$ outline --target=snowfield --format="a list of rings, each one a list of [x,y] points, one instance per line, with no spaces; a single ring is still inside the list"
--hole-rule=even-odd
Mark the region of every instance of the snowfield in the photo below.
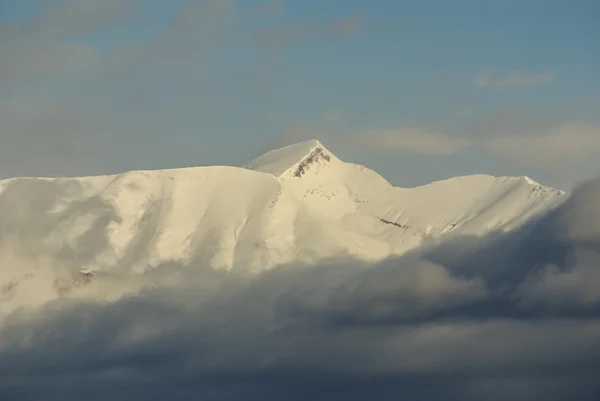
[[[199,266],[246,274],[256,273],[284,265],[312,265],[331,259],[354,259],[369,263],[401,255],[424,244],[433,245],[454,236],[483,235],[491,231],[509,231],[565,201],[567,193],[540,185],[526,177],[496,177],[481,175],[458,177],[414,188],[396,188],[375,172],[363,166],[343,162],[315,139],[268,152],[243,167],[217,166],[148,171],[133,171],[107,176],[67,178],[16,178],[0,181],[0,317],[22,306],[35,307],[64,294],[74,295],[80,286],[98,275],[116,277],[143,274],[165,265]]]
[[[481,175],[458,177],[414,188],[396,188],[375,172],[363,166],[343,162],[315,139],[268,152],[242,168],[221,166],[149,171],[133,171],[111,176],[67,178],[17,178],[0,181],[0,232],[3,252],[24,253],[34,257],[58,257],[71,269],[93,272],[117,270],[140,271],[169,262],[199,262],[218,269],[243,269],[254,272],[292,262],[313,263],[325,258],[345,256],[374,261],[403,253],[424,243],[447,236],[468,234],[481,235],[493,230],[510,230],[563,202],[567,197],[566,193],[540,185],[526,177],[496,177]]]

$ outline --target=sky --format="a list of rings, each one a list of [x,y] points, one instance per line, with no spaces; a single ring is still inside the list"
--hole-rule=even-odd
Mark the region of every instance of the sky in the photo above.
[[[208,165],[242,165],[271,148],[315,137],[342,160],[368,165],[396,185],[413,186],[452,176],[481,173],[496,175],[526,175],[542,183],[566,190],[600,171],[600,19],[600,3],[590,0],[453,1],[317,0],[0,0],[0,177],[108,174],[129,170]]]

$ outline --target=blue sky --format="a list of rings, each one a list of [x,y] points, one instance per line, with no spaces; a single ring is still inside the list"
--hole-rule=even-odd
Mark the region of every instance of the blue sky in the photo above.
[[[341,158],[370,166],[396,185],[411,186],[462,174],[527,175],[543,183],[565,189],[600,171],[600,27],[600,3],[592,0],[552,1],[497,1],[291,0],[170,0],[0,0],[0,160],[0,176],[105,174],[128,170],[216,164],[241,165],[269,148],[315,137]]]

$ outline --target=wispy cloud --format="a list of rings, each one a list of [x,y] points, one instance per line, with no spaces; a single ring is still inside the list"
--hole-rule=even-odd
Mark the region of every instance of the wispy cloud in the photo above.
[[[405,153],[426,156],[454,156],[454,160],[462,155],[470,157],[474,155],[489,155],[496,165],[489,172],[493,174],[510,175],[529,170],[531,175],[540,174],[549,180],[548,184],[568,187],[573,184],[565,184],[569,179],[587,168],[592,168],[600,157],[600,125],[592,122],[575,120],[562,122],[540,116],[537,120],[525,113],[507,112],[498,114],[487,120],[446,131],[436,131],[422,126],[402,127],[387,129],[361,131],[340,136],[344,144],[353,148],[379,153]],[[553,183],[554,178],[562,184]]]
[[[551,84],[555,81],[556,77],[552,70],[530,75],[518,72],[511,72],[504,76],[494,77],[492,70],[485,70],[476,75],[474,82],[475,86],[482,88],[485,87],[499,88],[508,87],[516,87],[539,86]]]
[[[140,4],[140,0],[89,0],[75,1],[71,0],[62,4],[44,6],[33,19],[18,22],[8,21],[0,24],[0,59],[2,63],[0,70],[0,89],[9,85],[13,87],[36,79],[80,72],[88,72],[96,68],[100,60],[97,49],[92,45],[83,41],[72,39],[76,35],[80,35],[104,26]]]
[[[320,39],[321,40],[350,37],[359,34],[364,31],[366,24],[364,20],[358,16],[344,16],[324,22],[309,20],[296,22],[284,25],[277,29],[266,31],[263,36],[265,45],[270,49],[274,50],[278,50],[294,43],[310,40]]]
[[[82,34],[103,26],[141,3],[141,0],[69,0],[65,2],[47,2],[33,19],[16,22],[10,21],[0,24],[0,31],[2,38],[9,39],[21,36],[36,37],[47,39]]]
[[[504,155],[518,161],[523,164],[545,166],[555,166],[559,163],[581,163],[600,154],[600,125],[582,121],[571,121],[553,127],[547,131],[539,134],[527,134],[529,133],[501,135],[488,139],[485,143],[485,148],[490,151]]]
[[[256,4],[255,9],[257,11],[261,14],[274,15],[282,15],[284,12],[285,14],[286,6],[285,0],[264,0]]]
[[[165,140],[166,125],[177,126],[179,131],[192,130],[190,120],[182,121],[177,111],[186,106],[186,101],[159,118],[148,118],[151,110],[166,110],[158,103],[178,90],[173,88],[174,79],[165,80],[163,76],[173,73],[172,67],[185,71],[177,79],[199,86],[199,77],[213,47],[229,39],[227,35],[243,17],[259,18],[270,10],[254,9],[247,12],[238,10],[233,0],[210,0],[189,2],[162,31],[136,42],[122,42],[103,49],[75,35],[103,28],[140,3],[136,1],[104,0],[85,0],[50,4],[31,20],[0,24],[0,91],[6,90],[0,100],[0,112],[3,128],[0,132],[0,142],[11,145],[0,147],[0,168],[3,176],[24,175],[76,175],[111,171],[100,159],[112,155],[121,162],[141,155],[132,138],[153,138],[143,146],[146,151],[157,155],[157,161],[163,154],[186,153],[183,149],[175,150],[176,142]],[[138,155],[130,158],[121,153],[126,148]],[[127,101],[127,107],[116,106],[119,101]]]
[[[150,40],[144,41],[120,48],[113,56],[116,64],[120,63],[129,69],[133,69],[143,64],[151,65],[162,64],[176,64],[184,62],[194,62],[198,64],[206,60],[208,51],[211,47],[222,43],[227,35],[241,20],[242,14],[238,11],[234,0],[207,0],[188,3],[167,26]]]
[[[439,156],[455,154],[471,146],[473,142],[471,139],[464,137],[455,137],[442,133],[430,130],[420,127],[401,128],[376,130],[366,130],[349,135],[350,142],[360,147],[382,152],[407,152],[425,155],[435,155]]]
[[[0,57],[2,67],[0,69],[0,88],[13,87],[49,77],[63,77],[67,74],[91,72],[98,66],[99,55],[94,47],[84,43],[77,43],[59,42],[39,37],[26,37],[13,40],[0,40]]]
[[[206,0],[189,2],[164,29],[153,36],[134,42],[123,41],[101,51],[95,43],[77,36],[93,31],[105,29],[108,25],[143,3],[139,0],[71,0],[63,4],[52,4],[45,7],[32,19],[18,22],[11,21],[0,24],[0,59],[2,63],[0,70],[0,89],[7,86],[14,87],[31,82],[36,79],[48,81],[52,79],[63,78],[68,74],[83,72],[96,72],[103,73],[116,66],[131,70],[161,63],[175,63],[190,59],[197,60],[206,56],[206,49],[209,45],[222,42],[224,32],[231,30],[245,16],[256,18],[271,12],[278,2],[262,2],[248,12],[238,10],[235,0]]]
[[[295,123],[285,129],[276,135],[268,138],[260,143],[260,144],[253,153],[251,157],[257,157],[271,150],[304,141],[314,139],[323,140],[326,138],[330,137],[330,133],[325,127],[303,123]]]
[[[364,28],[364,21],[360,18],[356,16],[351,16],[345,17],[332,21],[329,25],[325,25],[324,32],[331,35],[343,37],[350,36],[360,33]]]
[[[3,29],[7,32],[14,34],[35,35],[41,37],[61,37],[85,33],[101,27],[143,2],[139,0],[70,0],[61,4],[56,5],[51,3],[42,9],[34,19],[19,23],[7,23]]]

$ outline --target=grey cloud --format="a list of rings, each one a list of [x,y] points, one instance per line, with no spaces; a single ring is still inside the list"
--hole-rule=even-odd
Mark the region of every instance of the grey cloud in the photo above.
[[[360,16],[345,16],[324,22],[308,20],[294,22],[284,26],[263,32],[263,40],[266,46],[272,50],[279,50],[294,43],[308,40],[323,39],[345,38],[356,35],[364,31],[366,23]]]
[[[550,130],[554,126],[559,125],[562,121],[563,116],[558,113],[543,113],[539,112],[535,113],[522,108],[506,108],[482,117],[469,119],[467,123],[464,123],[452,128],[456,131],[461,131],[473,137],[480,138],[500,137],[506,135],[517,135],[528,136],[533,135]]]
[[[392,260],[380,264],[371,270],[348,263],[341,266],[325,268],[320,267],[309,275],[302,271],[297,278],[290,280],[294,283],[288,292],[285,306],[288,311],[323,321],[330,319],[336,322],[359,322],[408,321],[487,298],[489,294],[484,282],[478,278],[465,279],[452,276],[444,267],[425,260],[402,259],[398,261]]]
[[[9,344],[0,355],[3,379],[0,394],[28,394],[35,399],[41,395],[35,391],[50,385],[60,393],[59,399],[76,399],[87,392],[97,400],[128,396],[134,399],[159,399],[168,393],[177,398],[200,394],[210,399],[280,399],[286,386],[295,399],[323,399],[333,391],[337,399],[361,399],[371,393],[377,399],[385,399],[400,392],[418,399],[487,399],[495,394],[477,386],[479,381],[502,380],[521,380],[530,387],[529,399],[559,399],[570,392],[581,392],[589,400],[595,389],[595,380],[578,381],[579,375],[597,371],[599,354],[597,349],[600,326],[597,322],[571,321],[523,322],[495,320],[467,323],[435,322],[416,325],[390,325],[382,327],[365,324],[323,326],[275,313],[271,290],[278,293],[281,287],[271,288],[262,283],[227,288],[230,279],[221,278],[212,284],[212,294],[207,296],[198,288],[178,287],[176,291],[152,290],[113,304],[58,304],[45,309],[42,317],[16,316],[2,332],[3,342]],[[548,382],[555,374],[562,378],[564,387],[556,395]],[[477,396],[470,394],[471,387],[478,387]],[[430,387],[438,387],[439,393],[430,393]],[[111,388],[110,392],[95,392],[101,388]],[[196,297],[180,295],[195,291]],[[547,352],[556,346],[561,352]]]
[[[148,41],[114,46],[108,50],[102,50],[85,41],[70,39],[75,35],[81,35],[97,29],[103,29],[143,3],[139,0],[72,0],[61,6],[47,6],[35,19],[17,23],[7,23],[0,25],[0,55],[3,67],[0,71],[0,88],[20,88],[21,84],[38,83],[49,78],[64,78],[66,74],[85,73],[87,78],[106,75],[116,69],[134,69],[142,63],[156,63],[167,60],[172,63],[183,58],[190,59],[206,56],[198,53],[217,41],[227,29],[232,27],[240,16],[233,0],[212,0],[194,1],[186,5],[164,30]],[[129,24],[137,22],[129,18]]]
[[[551,127],[548,131],[534,135],[512,134],[508,133],[504,135],[489,139],[485,145],[488,151],[505,155],[524,164],[531,164],[545,166],[556,166],[560,160],[561,169],[566,159],[580,163],[595,157],[600,153],[600,125],[581,121],[571,121]]]
[[[98,55],[95,48],[86,44],[76,43],[61,43],[43,38],[24,38],[9,41],[0,39],[0,57],[1,61],[0,82],[0,88],[14,87],[19,84],[34,82],[41,77],[45,78],[56,75],[63,76],[68,73],[88,72],[94,69],[98,61]]]
[[[0,25],[0,57],[2,68],[0,68],[0,89],[18,87],[23,84],[39,83],[39,81],[51,77],[64,77],[68,74],[90,74],[100,67],[100,54],[95,47],[87,43],[63,38],[75,35],[82,34],[104,26],[138,4],[139,0],[83,0],[81,1],[70,1],[60,6],[48,6],[42,9],[35,18],[22,22],[6,22]]]
[[[559,400],[567,398],[594,400],[600,388],[600,308],[597,302],[599,255],[598,180],[582,185],[567,202],[517,232],[492,234],[483,238],[457,238],[372,265],[352,260],[330,260],[319,266],[287,266],[256,276],[216,271],[196,265],[167,264],[140,276],[122,272],[96,278],[68,295],[46,304],[40,310],[16,311],[0,323],[0,396],[5,398],[52,399],[187,399],[200,397],[207,400],[260,399],[389,399],[401,395],[418,400]]]
[[[517,290],[517,297],[524,306],[538,305],[547,305],[556,308],[590,307],[594,308],[600,306],[600,288],[598,284],[600,280],[600,267],[599,262],[600,254],[596,253],[583,258],[579,255],[575,267],[563,272],[558,267],[551,265],[546,266],[542,271],[527,277]]]
[[[569,241],[578,243],[582,245],[587,244],[593,249],[600,250],[600,215],[598,212],[598,205],[600,205],[600,179],[596,178],[579,185],[567,201],[565,205],[556,212],[555,223],[555,229],[564,241]]]
[[[11,145],[0,148],[0,163],[3,175],[36,175],[34,176],[65,174],[70,170],[77,172],[84,160],[88,164],[93,164],[100,156],[100,151],[111,138],[108,122],[102,120],[100,116],[92,114],[81,106],[57,97],[53,98],[30,94],[25,94],[0,100],[0,118],[3,122],[3,129],[0,135],[0,140]]]
[[[343,37],[350,36],[360,33],[364,28],[364,21],[358,17],[355,16],[340,18],[334,21],[328,26],[324,30],[332,35],[339,36]]]
[[[286,7],[285,0],[263,0],[256,5],[253,11],[257,12],[264,15],[282,15],[285,11]]]
[[[454,137],[450,135],[429,130],[416,126],[411,127],[379,130],[368,130],[349,135],[349,141],[359,148],[368,148],[383,152],[396,151],[404,151],[424,155],[434,155],[439,156],[455,154],[472,146],[473,142],[471,139],[464,137]]]
[[[471,139],[473,143],[472,149],[488,155],[491,160],[497,160],[496,175],[515,175],[527,170],[527,175],[537,177],[538,181],[566,189],[571,189],[573,184],[579,180],[592,178],[600,166],[599,127],[595,121],[571,120],[565,113],[558,110],[543,112],[532,112],[525,109],[513,108],[499,111],[483,118],[449,124],[438,128],[441,132],[446,132]]]
[[[562,264],[555,260],[545,264],[543,269],[527,277],[523,282],[518,290],[518,295],[521,301],[526,304],[546,304],[558,308],[567,307],[596,308],[600,307],[600,242],[600,214],[597,209],[600,204],[600,179],[595,179],[581,185],[567,201],[565,205],[554,212],[550,221],[542,224],[541,229],[554,233],[553,241],[555,247],[565,249],[561,258]]]
[[[354,149],[365,149],[381,153],[400,152],[429,156],[454,156],[463,152],[485,154],[505,167],[494,173],[500,175],[514,175],[516,170],[513,166],[529,169],[528,175],[542,175],[549,181],[574,181],[571,177],[590,177],[581,172],[596,168],[600,153],[600,125],[590,121],[570,120],[565,121],[560,114],[533,114],[520,109],[507,109],[475,121],[440,124],[436,127],[418,125],[393,127],[382,129],[369,129],[344,135],[344,143]]]
[[[530,75],[519,72],[511,72],[501,77],[493,78],[493,70],[484,70],[476,75],[474,82],[477,87],[490,87],[494,88],[513,87],[520,87],[546,85],[553,83],[556,78],[555,74],[551,71],[546,71]]]
[[[169,24],[165,29],[149,42],[142,43],[132,48],[126,48],[118,55],[125,58],[131,63],[166,62],[172,63],[175,61],[203,59],[206,55],[205,51],[208,46],[218,43],[226,31],[233,26],[240,16],[237,11],[233,0],[208,0],[204,1],[197,1],[187,4]]]
[[[5,178],[17,176],[73,176],[118,173],[125,170],[166,167],[163,163],[170,162],[172,167],[182,167],[182,157],[201,165],[206,154],[202,149],[191,149],[183,145],[185,138],[174,141],[164,134],[175,124],[183,131],[190,132],[195,121],[184,123],[160,109],[161,100],[155,98],[137,101],[141,96],[135,93],[138,86],[117,88],[114,81],[110,80],[103,86],[81,85],[90,91],[75,96],[51,97],[44,93],[30,92],[0,100],[0,118],[3,122],[3,128],[0,134],[0,141],[11,145],[0,147],[0,177]],[[126,112],[113,102],[115,96],[132,103]],[[162,113],[160,122],[146,117],[149,112],[155,115]]]
[[[87,13],[78,23],[102,27],[122,14],[117,13],[117,1],[94,1],[72,2],[79,11],[73,15],[62,9],[50,9],[37,19],[17,28],[4,27],[0,39],[0,90],[6,90],[0,101],[0,118],[3,122],[0,141],[10,146],[0,147],[0,177],[29,175],[39,176],[107,174],[130,169],[174,167],[189,165],[208,164],[204,159],[208,153],[201,142],[208,135],[202,129],[215,94],[205,97],[207,83],[205,67],[208,54],[215,46],[228,41],[246,17],[264,15],[238,10],[234,1],[192,1],[160,32],[147,41],[115,46],[101,51],[86,42],[73,43],[69,40],[41,34],[33,26],[53,24],[62,18],[75,18],[78,14]],[[164,80],[164,73],[177,75],[174,79]],[[94,11],[96,7],[107,12]],[[129,10],[133,4],[120,11]]]

